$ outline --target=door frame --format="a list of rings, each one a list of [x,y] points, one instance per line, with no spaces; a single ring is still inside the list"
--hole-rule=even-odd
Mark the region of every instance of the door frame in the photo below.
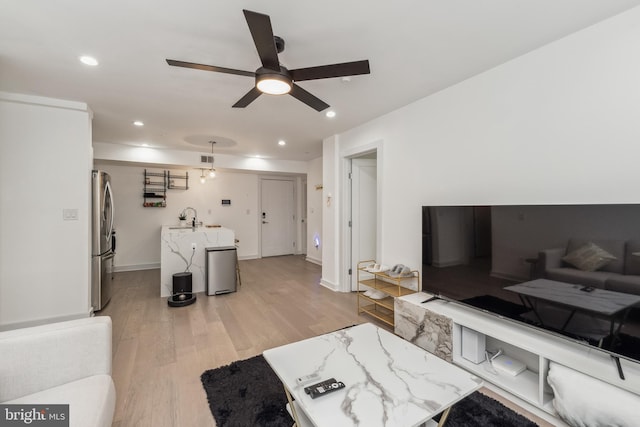
[[[258,175],[258,211],[256,214],[258,237],[258,258],[262,258],[262,218],[261,214],[262,210],[262,182],[268,180],[291,181],[293,185],[293,199],[294,225],[293,234],[295,249],[297,252],[300,240],[299,227],[295,225],[299,222],[299,205],[300,203],[299,192],[296,184],[299,176],[287,175]]]
[[[351,184],[348,175],[351,171],[351,160],[376,151],[377,185],[376,196],[377,201],[376,218],[376,260],[381,261],[382,253],[381,249],[384,241],[384,234],[381,226],[383,217],[381,207],[383,203],[382,196],[383,174],[383,140],[377,140],[371,143],[348,150],[340,151],[340,186],[341,196],[340,222],[339,226],[340,234],[339,260],[339,273],[335,276],[341,279],[336,289],[341,292],[351,292],[351,277],[357,274],[357,265],[351,265],[352,249],[352,237],[349,222],[351,218]],[[353,270],[349,275],[349,268]]]
[[[299,213],[297,222],[300,228],[299,235],[299,245],[296,254],[307,254],[307,215],[308,217],[307,208],[308,202],[307,176],[305,175],[304,177],[298,178],[299,184],[299,203],[297,203]]]
[[[351,201],[350,205],[351,213],[351,225],[349,228],[351,235],[351,265],[356,266],[359,262],[370,258],[362,254],[362,250],[358,245],[362,243],[362,229],[360,225],[363,223],[362,219],[371,219],[371,215],[375,216],[375,225],[371,228],[376,228],[373,232],[376,236],[373,250],[374,252],[373,257],[374,261],[378,258],[377,241],[377,159],[370,159],[365,156],[351,157],[351,175],[350,179],[351,189]],[[372,213],[370,213],[360,208],[362,194],[359,190],[363,189],[361,184],[362,174],[362,169],[366,167],[374,167],[376,171],[375,183],[376,203]],[[352,266],[353,272],[350,276],[350,287],[351,291],[357,291],[355,268]]]

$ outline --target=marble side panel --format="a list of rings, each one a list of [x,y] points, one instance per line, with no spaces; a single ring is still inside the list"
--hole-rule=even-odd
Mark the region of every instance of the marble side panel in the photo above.
[[[173,229],[164,225],[161,232],[161,276],[160,293],[162,297],[170,296],[172,290],[173,274],[188,271],[192,273],[192,286],[193,292],[204,292],[206,287],[206,248],[225,247],[232,247],[236,244],[234,231],[224,227],[216,228],[199,227],[194,229]],[[193,251],[193,243],[197,247]]]
[[[419,305],[401,298],[396,298],[394,307],[395,327],[395,333],[410,342],[449,362],[452,362],[452,327],[453,323],[451,319],[442,315],[433,312]]]

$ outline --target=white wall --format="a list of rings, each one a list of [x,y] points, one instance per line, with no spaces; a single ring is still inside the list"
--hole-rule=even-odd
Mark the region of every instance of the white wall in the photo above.
[[[338,199],[340,193],[338,189],[341,166],[338,155],[338,137],[334,136],[323,141],[323,156],[322,173],[323,179],[322,202],[322,228],[323,232],[321,240],[322,262],[322,275],[321,284],[331,289],[338,290],[340,282],[339,274],[341,267],[340,257],[342,252],[341,250],[340,219],[339,215],[342,203]]]
[[[90,239],[91,125],[91,114],[86,104],[31,96],[0,93],[0,325],[1,329],[88,316],[90,311]],[[63,221],[63,209],[77,210],[77,220]]]
[[[117,231],[117,247],[115,261],[116,269],[120,271],[132,269],[159,268],[160,258],[160,229],[162,225],[178,224],[178,214],[188,206],[195,208],[201,221],[205,224],[219,224],[234,230],[236,237],[239,241],[238,255],[241,259],[256,258],[259,253],[258,196],[259,176],[254,173],[238,173],[218,171],[216,178],[200,184],[200,171],[189,170],[189,190],[167,190],[167,208],[143,207],[143,174],[145,167],[118,164],[96,161],[95,167],[108,172],[111,176],[115,200],[115,227]],[[231,199],[231,206],[222,206],[221,199]],[[185,170],[171,169],[172,173],[185,174]],[[163,169],[148,167],[149,171],[161,172]]]
[[[320,245],[322,245],[322,196],[323,192],[322,188],[318,189],[315,187],[323,185],[322,166],[322,156],[309,162],[307,178],[307,246],[306,248],[307,260],[318,264],[322,264],[322,246],[316,247],[315,241],[316,235],[320,240]]]
[[[94,141],[93,145],[94,151],[94,159],[98,161],[112,161],[143,164],[154,164],[158,165],[199,168],[209,166],[201,163],[201,155],[212,155],[206,149],[201,152],[179,150],[159,149],[154,148],[103,143]],[[256,158],[215,153],[215,167],[231,170],[239,170],[260,173],[267,172],[271,173],[302,174],[306,173],[308,162],[302,161]]]
[[[382,140],[384,159],[382,167],[382,229],[386,231],[381,238],[382,262],[389,265],[400,262],[415,268],[421,265],[421,205],[552,203],[605,203],[640,202],[640,167],[640,121],[637,114],[640,101],[640,57],[635,54],[640,36],[640,7],[574,34],[340,135],[324,140],[324,171],[335,171],[339,166],[334,152],[352,152],[377,140]],[[340,221],[331,223],[324,219],[325,251],[338,253],[341,249],[334,237]],[[336,264],[323,259],[323,277],[335,277]],[[342,188],[344,183],[339,181],[331,191]]]

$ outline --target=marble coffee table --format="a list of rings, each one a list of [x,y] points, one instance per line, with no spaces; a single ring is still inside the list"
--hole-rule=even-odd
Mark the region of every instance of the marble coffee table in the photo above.
[[[503,288],[506,290],[517,293],[525,306],[532,310],[540,323],[545,326],[552,326],[562,331],[571,332],[571,321],[577,312],[589,313],[600,317],[609,321],[609,328],[603,335],[611,335],[613,344],[624,323],[630,308],[640,303],[640,295],[635,295],[593,288],[589,292],[585,291],[585,286],[544,279],[538,279]],[[545,317],[540,311],[536,300],[541,300],[566,309],[567,315],[561,325],[548,325]]]
[[[366,323],[327,334],[264,351],[263,355],[283,384],[297,425],[333,426],[393,426],[404,427],[421,425],[440,412],[444,412],[443,421],[452,405],[482,386],[482,380],[387,331],[370,323]],[[319,375],[320,381],[331,378],[344,382],[346,388],[313,399],[302,390],[310,384],[298,385],[296,378],[315,373]]]

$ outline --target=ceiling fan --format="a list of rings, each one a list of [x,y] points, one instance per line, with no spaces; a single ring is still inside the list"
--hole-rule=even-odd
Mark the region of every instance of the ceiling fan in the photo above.
[[[369,62],[365,60],[289,70],[280,64],[278,56],[284,49],[284,39],[273,35],[270,19],[268,15],[247,10],[243,10],[248,25],[262,65],[254,72],[168,59],[166,60],[169,65],[188,68],[246,76],[255,78],[255,86],[232,106],[236,108],[245,108],[263,93],[278,95],[287,93],[318,111],[322,111],[330,106],[295,83],[300,81],[358,75],[370,73]]]

